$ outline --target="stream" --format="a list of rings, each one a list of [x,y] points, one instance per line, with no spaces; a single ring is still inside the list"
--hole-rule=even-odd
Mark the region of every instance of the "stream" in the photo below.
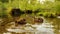
[[[44,23],[40,24],[32,24],[34,25],[30,24],[27,24],[23,26],[20,26],[20,25],[16,27],[15,28],[14,24],[8,28],[4,26],[0,26],[0,34],[60,34],[60,18],[45,18],[45,19]],[[1,20],[0,19],[0,21],[1,21]],[[14,22],[13,21],[13,23],[14,23]],[[10,29],[10,27],[11,27],[11,28]],[[13,27],[13,28],[12,29],[12,27]]]

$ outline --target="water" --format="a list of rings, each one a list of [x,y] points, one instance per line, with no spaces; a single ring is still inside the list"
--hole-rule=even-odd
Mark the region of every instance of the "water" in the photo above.
[[[10,25],[9,27],[4,26],[0,26],[0,34],[60,34],[60,18],[45,18],[45,22],[41,24],[36,24],[32,25],[30,24],[27,26],[23,25],[25,26],[19,26],[15,27],[13,23],[14,23],[14,21],[11,25],[13,26],[13,29]],[[1,21],[1,20],[0,19],[0,21]]]
[[[47,19],[48,23],[52,24],[54,27],[53,26],[54,32],[56,34],[60,34],[59,29],[60,31],[60,18],[55,18],[51,19],[53,18],[49,18]]]

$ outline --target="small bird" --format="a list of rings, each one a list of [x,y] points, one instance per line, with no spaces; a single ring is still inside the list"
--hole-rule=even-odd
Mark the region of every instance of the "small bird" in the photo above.
[[[14,22],[20,25],[25,25],[26,23],[26,19],[23,19],[19,21]]]
[[[43,23],[43,19],[41,18],[36,18],[35,17],[34,22],[40,23]]]

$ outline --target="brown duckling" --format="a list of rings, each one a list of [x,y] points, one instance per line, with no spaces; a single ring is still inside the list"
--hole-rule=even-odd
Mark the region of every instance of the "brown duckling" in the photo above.
[[[35,17],[34,22],[40,23],[43,23],[43,19],[41,18],[36,18]]]
[[[14,22],[20,25],[25,25],[26,23],[26,19],[23,19],[19,21]]]

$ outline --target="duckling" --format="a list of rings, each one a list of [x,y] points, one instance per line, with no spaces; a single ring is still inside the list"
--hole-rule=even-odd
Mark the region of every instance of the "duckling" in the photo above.
[[[40,23],[43,23],[43,19],[41,18],[36,18],[35,17],[34,22]]]
[[[26,19],[23,19],[19,21],[16,21],[14,22],[20,25],[25,25],[26,23]]]

